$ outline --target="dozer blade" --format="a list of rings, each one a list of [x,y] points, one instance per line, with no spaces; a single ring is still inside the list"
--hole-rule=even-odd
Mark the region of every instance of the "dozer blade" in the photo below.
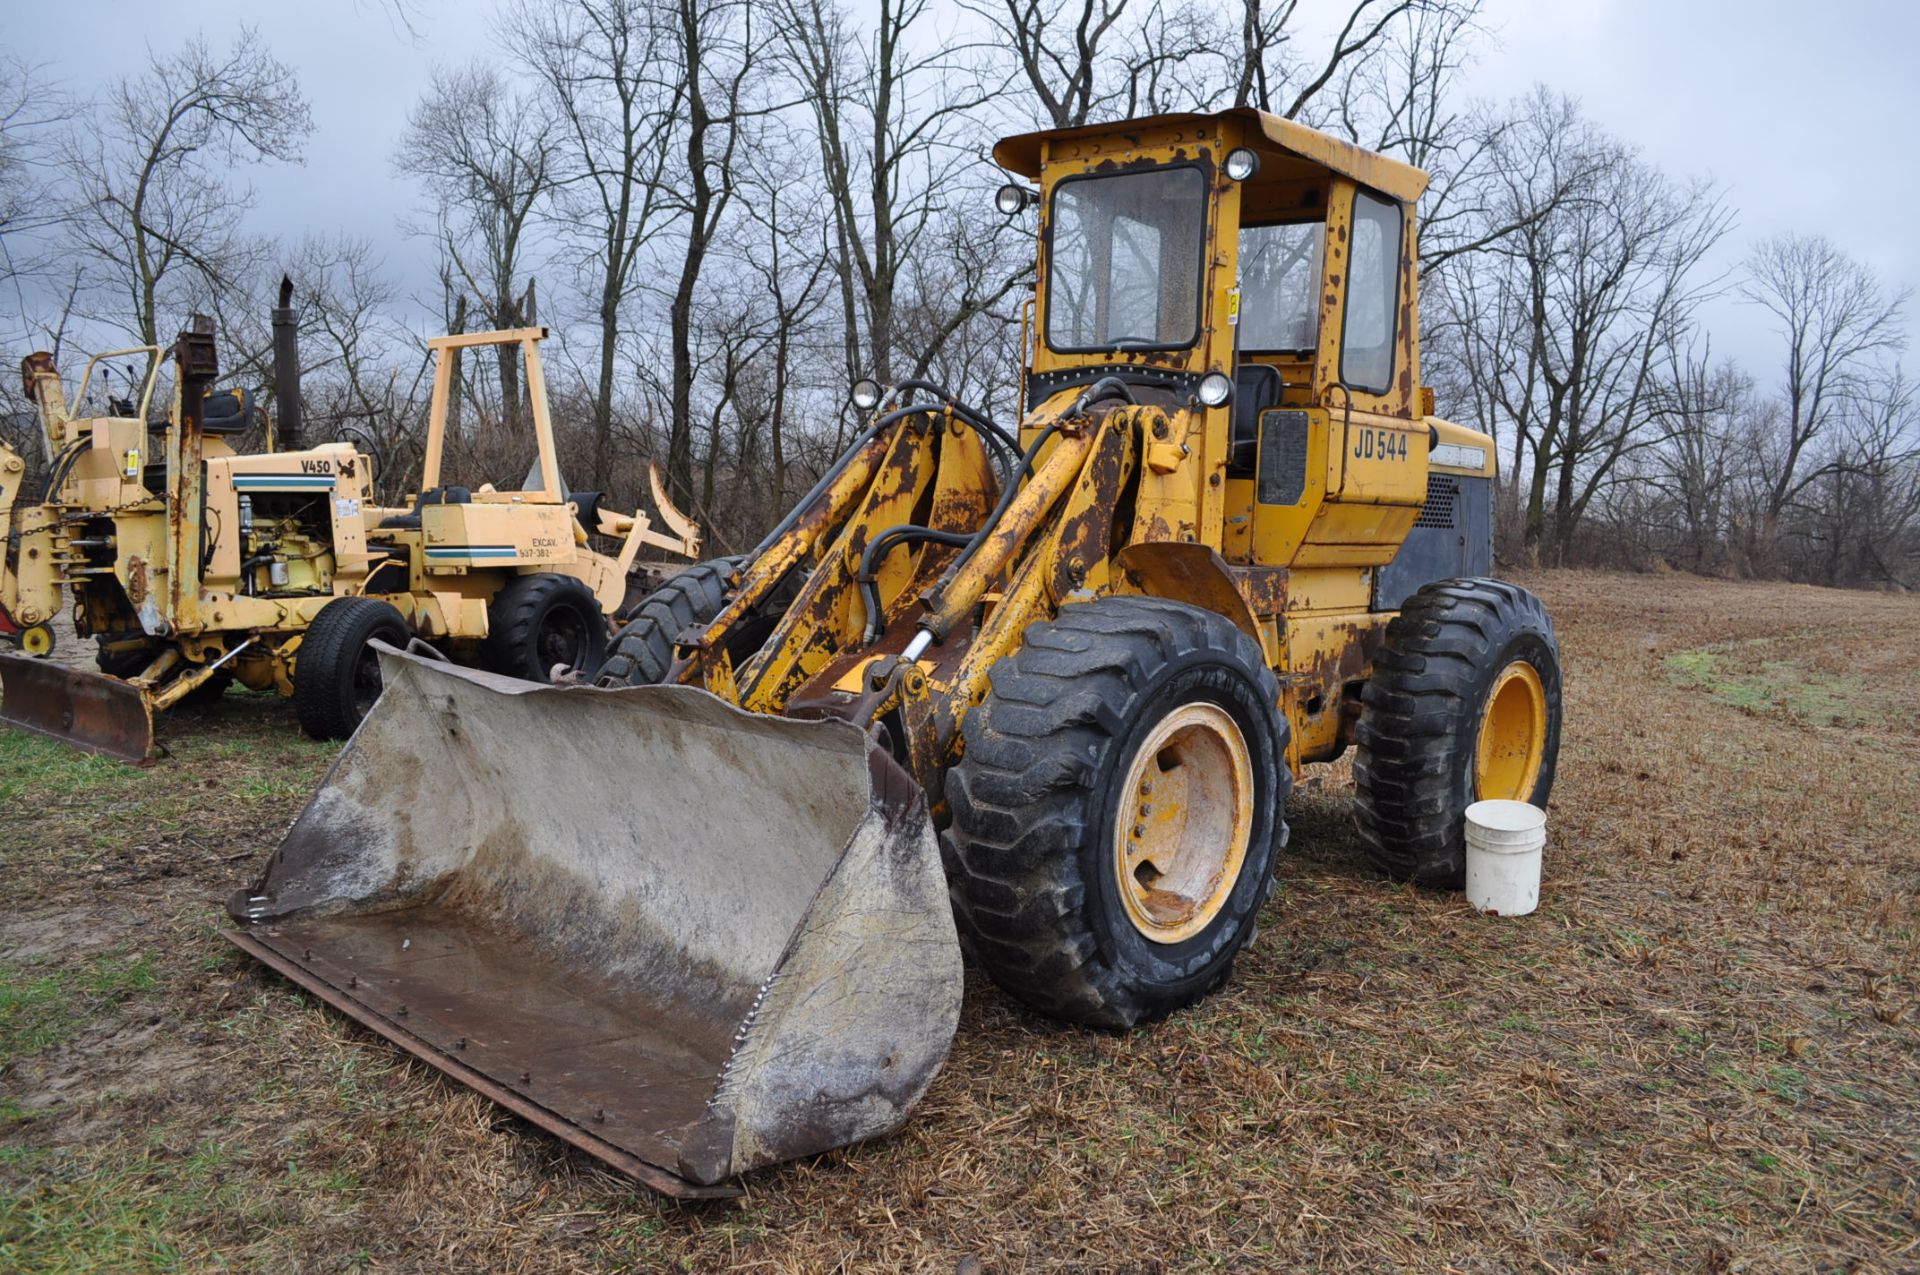
[[[140,688],[128,682],[101,674],[78,671],[46,660],[0,652],[0,723],[56,739],[75,747],[139,765],[150,763],[153,749],[153,716],[150,702]]]
[[[899,1125],[944,1061],[958,1020],[962,967],[935,841],[920,788],[854,726],[749,715],[695,688],[552,688],[381,649],[384,691],[253,888],[233,895],[234,942],[322,999],[499,1103],[658,1190],[682,1197],[736,1193],[721,1183],[738,1172],[883,1134]]]

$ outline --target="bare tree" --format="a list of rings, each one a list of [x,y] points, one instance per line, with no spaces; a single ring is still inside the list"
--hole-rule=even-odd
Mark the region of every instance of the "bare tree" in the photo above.
[[[1871,368],[1872,357],[1904,347],[1899,323],[1908,294],[1887,295],[1871,269],[1847,256],[1823,236],[1788,236],[1763,241],[1749,259],[1743,297],[1773,314],[1786,347],[1781,389],[1785,413],[1783,442],[1766,476],[1763,539],[1771,542],[1785,509],[1821,474],[1818,466],[1808,465],[1809,449],[1827,432]]]
[[[555,127],[540,96],[516,90],[495,67],[476,65],[457,70],[436,72],[410,116],[395,157],[396,167],[423,182],[434,202],[430,231],[443,257],[443,275],[465,295],[476,299],[484,322],[497,330],[527,326],[532,286],[524,265],[532,220],[555,180],[558,144]],[[505,345],[496,350],[501,407],[509,432],[521,429],[521,393],[518,349]]]
[[[299,162],[301,140],[312,130],[308,109],[291,69],[271,55],[252,28],[242,28],[226,54],[217,54],[199,37],[169,56],[153,56],[145,73],[116,81],[73,132],[64,155],[76,209],[69,228],[74,248],[86,259],[95,280],[118,301],[105,320],[132,333],[145,344],[159,344],[162,312],[173,308],[190,285],[215,292],[241,276],[250,257],[239,223],[254,194],[232,178],[236,166],[267,161]]]
[[[1750,454],[1757,407],[1752,379],[1731,362],[1714,360],[1708,344],[1696,348],[1675,343],[1665,353],[1659,403],[1651,415],[1661,440],[1646,471],[1649,485],[1664,496],[1673,521],[1666,551],[1679,564],[1697,571],[1713,571],[1722,564],[1738,516],[1735,506],[1735,481]]]
[[[1464,347],[1462,354],[1484,425],[1512,442],[1514,480],[1525,476],[1523,537],[1527,551],[1564,561],[1582,514],[1625,456],[1653,440],[1645,428],[1656,414],[1659,369],[1664,352],[1685,335],[1704,289],[1696,277],[1701,258],[1726,231],[1730,216],[1707,185],[1675,186],[1622,145],[1593,129],[1573,103],[1540,90],[1524,103],[1515,127],[1501,139],[1495,171],[1503,185],[1489,212],[1500,225],[1515,226],[1453,281],[1441,304],[1451,304]],[[1567,173],[1583,175],[1568,195]]]
[[[830,265],[826,218],[810,207],[809,188],[797,186],[793,172],[772,169],[775,147],[764,148],[771,167],[747,178],[753,188],[747,199],[749,215],[765,236],[763,251],[754,253],[753,269],[761,279],[771,311],[773,338],[768,354],[772,366],[768,377],[766,417],[770,448],[769,508],[776,518],[786,505],[788,415],[796,351],[808,328],[827,300],[826,278]],[[749,458],[743,447],[743,462]]]
[[[985,139],[973,114],[991,94],[966,58],[973,50],[950,46],[921,54],[930,7],[926,0],[881,0],[871,48],[861,53],[846,17],[828,0],[782,0],[781,40],[788,72],[801,87],[814,121],[828,203],[832,210],[837,276],[841,287],[847,376],[869,373],[891,381],[902,353],[895,319],[905,265],[920,252],[933,250],[957,177],[983,152]],[[978,297],[961,298],[961,308],[976,308],[986,303]]]
[[[1196,108],[1216,94],[1221,76],[1218,33],[1209,7],[1159,0],[1124,0],[975,0],[965,6],[995,30],[995,46],[1012,59],[1011,80],[1023,85],[1036,109],[1028,121],[1055,128],[1079,127],[1094,120]]]
[[[678,221],[680,252],[668,305],[672,366],[669,388],[668,481],[681,497],[692,492],[696,315],[694,302],[715,241],[731,207],[744,158],[757,155],[750,134],[751,123],[768,108],[754,93],[761,78],[762,45],[754,29],[754,6],[747,3],[713,3],[709,0],[672,0],[667,22],[673,95],[678,99],[677,160],[670,206]],[[758,348],[731,323],[725,342],[725,398],[729,399],[746,351]],[[714,477],[713,450],[710,446],[703,491],[709,504]],[[710,425],[710,437],[717,437],[717,423]]]
[[[674,212],[665,175],[675,161],[673,116],[682,99],[673,75],[660,69],[674,60],[651,0],[542,0],[507,12],[501,31],[502,43],[511,48],[550,100],[563,144],[554,215],[582,270],[597,328],[597,366],[592,404],[591,483],[605,484],[613,470],[613,418],[617,365],[626,305],[641,282],[638,273],[652,241],[670,225]]]
[[[61,224],[70,213],[58,189],[55,145],[58,128],[69,119],[71,108],[63,93],[54,88],[42,67],[27,62],[12,51],[0,50],[0,280],[8,283],[19,308],[23,339],[34,327],[21,286],[23,278],[60,274],[43,241],[46,231]]]

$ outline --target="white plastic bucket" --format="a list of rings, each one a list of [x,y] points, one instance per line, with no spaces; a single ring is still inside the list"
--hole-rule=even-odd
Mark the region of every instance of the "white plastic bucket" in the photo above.
[[[1466,892],[1469,902],[1480,912],[1503,916],[1525,915],[1534,911],[1538,904],[1546,820],[1545,812],[1528,803],[1508,800],[1485,800],[1470,805],[1466,812]]]

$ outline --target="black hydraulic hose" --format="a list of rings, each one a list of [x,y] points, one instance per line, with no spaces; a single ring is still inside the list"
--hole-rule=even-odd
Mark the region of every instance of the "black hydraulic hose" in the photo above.
[[[978,550],[1009,508],[1019,491],[1018,482],[1008,482],[1003,489],[1000,499],[969,543],[943,573],[942,582],[950,579],[961,570]],[[1060,422],[1056,421],[1047,425],[1021,457],[1021,471],[1031,473],[1033,462],[1042,446],[1058,432]]]
[[[906,418],[918,415],[937,415],[947,409],[943,404],[914,404],[880,415],[852,442],[806,494],[788,512],[748,556],[749,561],[759,558],[781,537],[787,533],[811,504],[818,499],[847,466],[853,457],[884,429]]]
[[[774,543],[787,533],[809,507],[822,496],[835,479],[845,470],[855,455],[872,441],[882,429],[899,417],[897,413],[873,422],[848,446],[806,494],[790,508],[786,514],[746,558],[751,563],[766,553]]]
[[[935,395],[960,418],[991,442],[996,442],[1006,449],[1005,456],[1018,455],[1020,450],[1017,439],[983,413],[966,405],[949,389],[936,383],[922,379],[909,379],[896,383],[894,390],[916,390]]]
[[[864,552],[856,580],[860,587],[866,612],[863,644],[870,644],[880,636],[880,624],[883,610],[877,580],[877,565],[881,558],[897,544],[906,541],[924,541],[950,546],[967,546],[978,536],[979,532],[950,532],[913,524],[903,524],[890,528],[872,540]]]
[[[890,528],[872,541],[863,555],[858,579],[867,611],[867,642],[875,641],[881,608],[877,584],[872,578],[878,557],[894,539],[924,539],[938,543],[961,546],[961,552],[942,574],[942,582],[951,579],[977,551],[1008,509],[1020,490],[1016,479],[1004,484],[1000,498],[979,529],[971,533],[943,532],[910,524]],[[1020,458],[1020,472],[1032,473],[1032,464],[1040,449],[1059,429],[1058,421],[1046,426]]]
[[[56,455],[49,467],[42,489],[38,503],[46,504],[64,482],[67,475],[82,453],[90,444],[90,439],[79,439],[70,444]]]
[[[1076,415],[1101,398],[1116,393],[1128,403],[1137,405],[1138,401],[1129,385],[1118,375],[1108,375],[1096,380],[1083,391],[1069,414]]]

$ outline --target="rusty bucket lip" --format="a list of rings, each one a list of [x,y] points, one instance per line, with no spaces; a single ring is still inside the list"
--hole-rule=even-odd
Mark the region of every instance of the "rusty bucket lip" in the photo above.
[[[24,676],[29,680],[60,680],[68,684],[94,684],[124,689],[126,695],[140,704],[145,730],[137,751],[80,734],[52,729],[12,715],[7,709],[5,696],[0,696],[0,723],[13,729],[58,741],[81,751],[118,760],[139,767],[151,766],[156,759],[153,712],[144,692],[132,683],[100,673],[90,672],[11,652],[0,652],[0,682],[12,680],[8,675],[11,669],[14,677]]]
[[[249,955],[389,1041],[490,1100],[659,1193],[675,1199],[690,1201],[741,1197],[745,1188],[731,1184],[701,1185],[641,1159],[577,1126],[523,1095],[501,1085],[409,1031],[405,1027],[365,1005],[285,957],[244,929],[227,929],[223,936]]]

